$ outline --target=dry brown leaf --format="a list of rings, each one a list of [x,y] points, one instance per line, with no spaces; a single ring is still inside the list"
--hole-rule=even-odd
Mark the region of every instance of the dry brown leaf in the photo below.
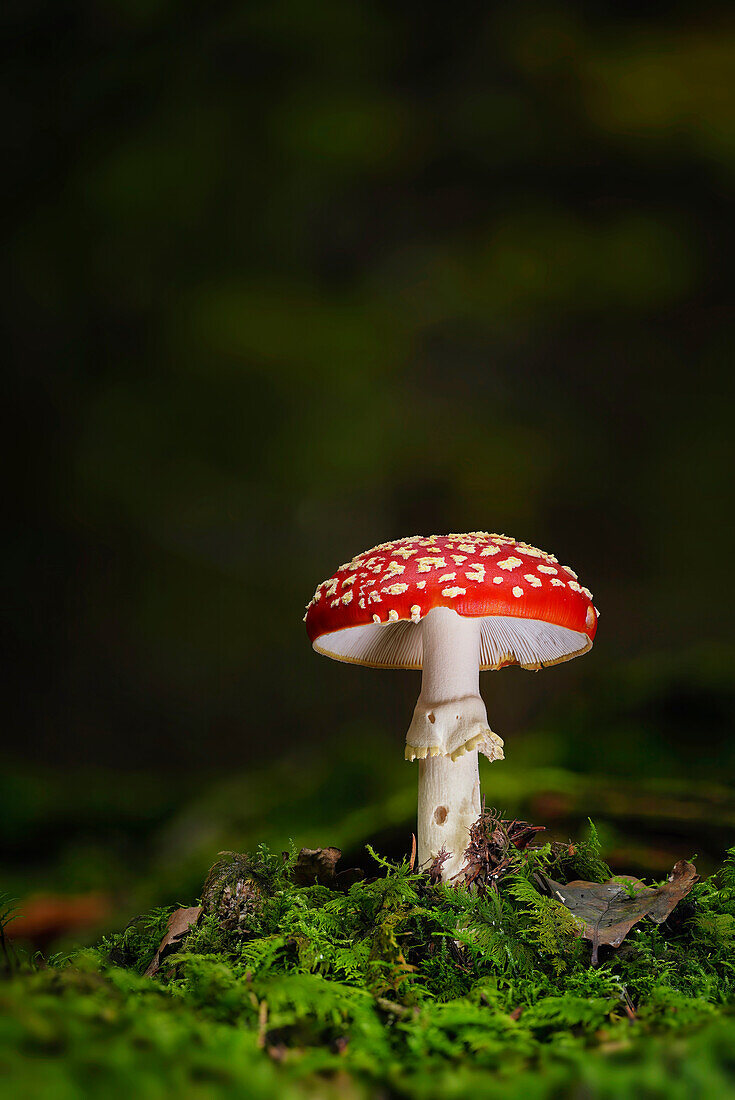
[[[364,876],[360,869],[352,868],[337,872],[337,865],[342,853],[336,846],[318,849],[301,848],[290,876],[295,885],[306,886],[318,884],[338,890],[344,890]]]
[[[577,880],[564,885],[540,875],[545,887],[552,896],[562,902],[581,923],[581,934],[592,943],[592,964],[597,966],[599,945],[618,947],[635,924],[647,916],[657,923],[662,923],[670,914],[678,902],[688,894],[698,878],[694,865],[685,860],[680,860],[674,866],[667,882],[659,887],[647,887],[639,880],[622,875],[603,884]],[[636,892],[632,895],[621,881],[623,877]]]
[[[336,872],[336,866],[341,856],[341,849],[334,847],[315,849],[302,848],[299,852],[296,862],[291,873],[291,878],[296,885],[306,886],[318,883],[322,885],[329,885],[333,882]]]
[[[156,974],[165,958],[178,949],[184,936],[199,919],[202,912],[201,905],[187,908],[180,908],[172,913],[168,922],[165,934],[157,951],[145,972],[145,976],[150,977]]]

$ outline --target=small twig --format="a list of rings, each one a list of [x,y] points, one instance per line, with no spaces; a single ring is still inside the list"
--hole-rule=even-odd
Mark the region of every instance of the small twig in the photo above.
[[[635,1006],[627,991],[624,987],[621,996],[621,1000],[625,1009],[626,1013],[631,1021],[634,1021],[637,1017]]]
[[[374,1000],[377,1006],[384,1011],[399,1017],[404,1017],[411,1013],[411,1009],[403,1005],[398,1004],[383,997],[378,997]]]
[[[260,1003],[258,1009],[258,1028],[257,1045],[260,1050],[265,1049],[266,1034],[268,1015],[268,1007],[267,1002],[264,998]]]

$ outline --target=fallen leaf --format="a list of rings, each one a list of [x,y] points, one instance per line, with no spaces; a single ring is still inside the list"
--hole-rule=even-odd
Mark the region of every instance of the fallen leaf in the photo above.
[[[635,924],[647,916],[656,923],[662,923],[670,914],[678,902],[688,894],[698,878],[694,865],[685,860],[680,860],[674,866],[667,882],[658,887],[647,887],[639,880],[622,875],[603,884],[577,880],[565,885],[539,875],[541,882],[550,895],[563,903],[581,923],[581,935],[592,942],[592,965],[597,965],[599,945],[618,947]],[[622,879],[627,882],[628,888],[623,884]]]
[[[202,906],[176,909],[170,916],[164,936],[159,947],[145,972],[145,976],[150,977],[156,974],[166,957],[176,951],[181,944],[181,940],[201,916]]]
[[[290,876],[293,882],[299,886],[307,886],[318,884],[331,887],[333,889],[346,889],[364,876],[359,869],[346,869],[337,873],[336,867],[342,853],[340,849],[335,847],[317,849],[302,848],[299,852],[297,859]]]
[[[317,883],[324,885],[329,885],[335,877],[337,864],[342,854],[340,849],[335,847],[314,849],[302,848],[299,852],[296,862],[290,875],[296,885],[305,886]]]

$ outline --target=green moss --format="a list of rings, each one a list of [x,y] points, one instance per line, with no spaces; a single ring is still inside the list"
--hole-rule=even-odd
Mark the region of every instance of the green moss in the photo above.
[[[236,881],[244,881],[243,865],[258,886],[258,904],[238,909],[238,920],[222,919],[221,891],[178,953],[169,956],[154,981],[141,977],[163,935],[168,913],[157,909],[92,950],[42,969],[23,968],[0,988],[0,1069],[13,1095],[109,1097],[161,1095],[279,1097],[391,1095],[401,1097],[550,1097],[571,1092],[588,1096],[660,1095],[665,1081],[669,1097],[728,1095],[735,1081],[735,851],[716,876],[699,883],[663,926],[640,923],[617,952],[606,948],[598,968],[590,967],[590,950],[566,908],[534,889],[538,870],[577,876],[580,864],[563,863],[578,855],[603,878],[606,872],[595,833],[565,858],[551,845],[518,853],[507,875],[485,892],[431,884],[404,864],[394,866],[378,858],[375,877],[341,891],[320,885],[295,886],[289,877],[292,863],[263,851],[237,869]],[[219,884],[231,881],[223,864],[213,878]]]

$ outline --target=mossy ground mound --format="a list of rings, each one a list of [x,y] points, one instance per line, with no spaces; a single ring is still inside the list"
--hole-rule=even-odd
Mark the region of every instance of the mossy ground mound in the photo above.
[[[536,890],[539,872],[562,882],[581,877],[603,882],[608,875],[593,832],[579,845],[515,849],[502,875],[479,891],[434,884],[409,866],[376,859],[375,878],[298,886],[294,880],[295,854],[284,859],[263,849],[236,869],[236,881],[250,883],[235,920],[223,913],[222,898],[211,896],[200,919],[163,961],[154,980],[143,977],[164,935],[171,910],[154,911],[92,950],[17,969],[0,988],[0,1070],[8,1095],[69,1097],[262,1096],[528,1097],[637,1095],[678,1097],[735,1095],[735,884],[735,849],[716,876],[698,883],[661,926],[642,920],[619,949],[601,948],[599,967],[590,966],[590,948],[564,906]]]

